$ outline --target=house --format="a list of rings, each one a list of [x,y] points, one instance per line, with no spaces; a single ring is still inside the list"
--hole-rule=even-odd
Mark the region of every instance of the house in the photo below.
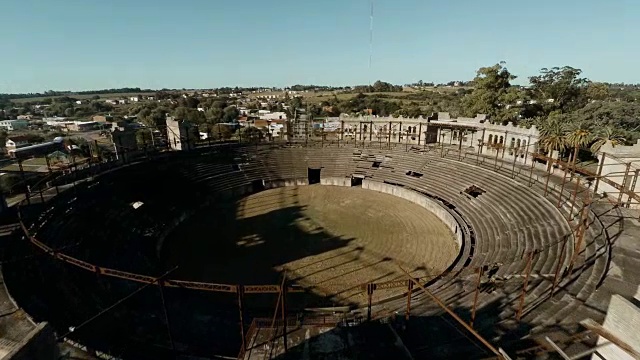
[[[118,104],[118,100],[108,99],[106,100],[105,101],[105,102],[112,105],[116,105]]]
[[[92,117],[92,121],[102,123],[109,122],[113,121],[113,117],[109,115],[97,115]]]
[[[17,118],[19,120],[32,120],[33,115],[29,114],[25,115],[18,115]]]
[[[260,119],[265,120],[286,120],[288,115],[284,112],[271,112],[273,113],[260,114]]]
[[[132,102],[138,102],[140,101],[140,97],[136,96],[132,96],[134,97],[130,97],[129,100]]]
[[[26,146],[30,145],[29,137],[27,136],[11,136],[7,138],[5,145],[7,151],[12,150]]]
[[[67,129],[71,131],[79,131],[79,132],[92,130],[97,128],[99,124],[98,122],[92,121],[74,121],[67,125]]]
[[[189,150],[195,148],[195,143],[200,137],[197,126],[183,120],[178,120],[172,117],[166,117],[167,138],[170,146],[173,150]]]
[[[15,119],[17,120],[4,120],[0,121],[0,128],[2,128],[8,131],[10,131],[27,128],[28,126],[28,121],[19,119]]]
[[[11,149],[7,148],[9,156],[13,158],[27,158],[40,155],[45,155],[57,151],[64,150],[63,137],[57,137],[52,141],[33,145],[29,145],[21,147],[15,149]]]
[[[77,100],[74,102],[78,105],[81,105],[82,103],[82,101],[81,100]]]

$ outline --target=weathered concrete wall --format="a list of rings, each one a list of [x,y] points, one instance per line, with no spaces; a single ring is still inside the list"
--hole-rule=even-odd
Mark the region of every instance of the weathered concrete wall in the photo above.
[[[462,249],[463,236],[458,224],[454,217],[444,207],[433,200],[415,191],[384,183],[368,180],[364,180],[362,186],[363,188],[393,195],[412,202],[421,206],[433,213],[444,223],[450,228],[458,245],[459,249]]]
[[[640,192],[640,182],[636,180],[640,175],[640,141],[632,146],[613,146],[610,142],[603,145],[598,154],[599,161],[602,163],[602,170],[601,175],[607,179],[603,179],[599,182],[598,193],[607,193],[612,200],[618,201],[619,197],[619,190],[605,181],[609,180],[621,185],[624,184],[626,190],[631,190],[635,192]],[[623,195],[621,200],[625,204],[629,199],[628,195]],[[629,208],[640,208],[640,204],[630,204]],[[635,188],[631,188],[635,180]],[[627,164],[630,164],[628,168],[627,173]],[[632,203],[637,201],[631,200]]]
[[[337,186],[341,186],[350,187],[351,185],[351,178],[343,177],[329,177],[325,178],[321,178],[320,184],[323,185]]]
[[[620,339],[633,347],[636,351],[640,351],[640,331],[637,330],[640,323],[640,308],[619,295],[613,295],[611,299],[603,327]],[[633,357],[615,345],[611,344],[601,348],[598,352],[601,356],[593,355],[591,359],[624,360],[632,360]],[[599,337],[598,342],[599,345],[609,341]]]
[[[308,179],[306,178],[298,178],[296,179],[279,180],[267,181],[265,179],[265,189],[270,189],[289,186],[301,186],[308,185]]]
[[[52,328],[46,323],[39,323],[37,327],[28,334],[21,342],[17,344],[13,350],[7,353],[3,359],[20,360],[31,360],[35,359],[42,360],[54,360],[58,359],[57,341]]]

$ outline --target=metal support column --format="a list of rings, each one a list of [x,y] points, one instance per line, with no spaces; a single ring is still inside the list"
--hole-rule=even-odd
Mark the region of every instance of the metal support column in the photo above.
[[[282,297],[281,306],[281,314],[283,325],[283,341],[285,353],[288,349],[287,332],[287,310],[286,305],[287,307],[286,301],[287,289],[286,278],[286,274],[283,274],[283,280],[281,290]]]
[[[604,164],[606,155],[607,154],[603,152],[602,154],[601,152],[602,157],[600,160],[600,161],[596,177],[594,186],[593,193],[595,196],[597,193],[598,188],[600,180],[600,179]]]
[[[638,177],[640,173],[640,170],[636,170],[635,169],[633,178],[630,188],[629,186],[629,191],[633,193],[635,190],[637,182]],[[632,198],[631,196],[628,196],[626,207],[629,208],[631,204]]]
[[[535,164],[534,157],[532,156],[531,162],[530,173],[528,182],[528,186],[531,187],[532,187],[533,183],[532,182],[532,177]]]
[[[478,275],[475,288],[474,299],[472,310],[470,324],[469,324],[472,328],[475,320],[475,318],[479,293],[479,287],[481,282],[481,278],[484,272],[484,268],[482,266],[476,269]]]
[[[577,195],[581,180],[580,176],[579,178],[578,176],[577,178],[573,194],[573,199],[571,203],[571,209],[569,215],[571,219],[573,216],[573,210],[577,199]]]
[[[158,280],[157,282],[160,294],[161,301],[163,309],[166,324],[167,328],[167,332],[170,344],[172,351],[175,356],[175,345],[172,334],[170,322],[164,294],[164,287],[163,282],[162,280]]]
[[[247,350],[246,346],[247,346],[245,338],[244,328],[243,311],[243,286],[237,286],[238,307],[239,313],[239,318],[240,328],[241,338],[242,350],[245,351]]]
[[[583,238],[586,231],[586,227],[588,212],[589,205],[583,203],[583,206],[580,221],[577,230],[576,229],[577,239],[574,247],[574,251],[570,263],[568,272],[570,273],[572,272],[577,258],[580,252],[580,248],[582,247]]]
[[[518,156],[519,148],[516,148],[513,155],[514,156],[512,164],[511,178],[515,179],[515,169],[516,161]]]
[[[569,239],[569,235],[566,235],[563,240],[560,255],[558,259],[558,263],[555,270],[554,277],[551,290],[550,297],[552,297],[558,284],[560,272],[563,264],[564,262],[564,255],[566,250],[566,246]]]
[[[522,291],[520,298],[518,307],[516,315],[516,320],[520,322],[521,318],[525,300],[529,278],[532,266],[532,261],[536,251],[531,251],[528,255],[527,266],[526,264],[525,275]]]
[[[410,317],[411,305],[411,299],[412,295],[413,283],[410,279],[408,282],[407,305],[405,315],[405,320],[408,321],[409,321]]]
[[[367,307],[367,321],[371,321],[372,304],[373,284],[368,284],[367,287],[368,304]]]
[[[557,208],[560,208],[561,206],[563,193],[566,182],[567,172],[569,164],[565,164],[563,176],[563,180],[562,181],[560,190],[558,196]]]
[[[622,206],[622,198],[625,193],[626,193],[627,189],[627,185],[630,168],[631,164],[630,162],[626,164],[626,168],[624,177],[622,182],[620,191],[618,197],[618,206]]]

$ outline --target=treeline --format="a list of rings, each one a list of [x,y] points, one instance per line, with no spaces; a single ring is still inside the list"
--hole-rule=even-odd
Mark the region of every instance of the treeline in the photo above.
[[[402,86],[396,85],[378,80],[372,85],[360,85],[353,87],[353,92],[360,93],[385,92],[400,92],[403,90]]]
[[[156,91],[151,89],[131,88],[118,88],[116,89],[90,90],[86,91],[59,91],[49,90],[42,93],[33,93],[11,94],[0,94],[0,100],[5,99],[11,100],[12,99],[22,99],[38,97],[54,97],[61,96],[78,95],[101,94],[124,93],[142,93],[154,92]]]

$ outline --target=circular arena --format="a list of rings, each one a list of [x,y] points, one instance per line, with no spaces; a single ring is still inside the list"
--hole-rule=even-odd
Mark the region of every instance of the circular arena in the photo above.
[[[487,357],[492,354],[455,328],[443,315],[442,303],[494,344],[527,357],[526,348],[535,347],[531,337],[561,330],[573,335],[589,301],[606,274],[609,257],[608,237],[594,213],[580,208],[570,186],[564,192],[533,173],[501,171],[494,162],[458,158],[424,148],[383,148],[329,145],[319,147],[278,144],[242,146],[230,144],[177,153],[163,153],[113,169],[94,169],[92,175],[41,203],[20,209],[25,236],[11,245],[12,255],[25,259],[3,265],[4,278],[13,297],[36,321],[50,321],[60,338],[82,344],[87,349],[125,359],[156,359],[192,356],[207,358],[244,356],[255,344],[256,319],[273,318],[281,306],[282,325],[291,330],[323,311],[338,324],[365,323],[369,320],[409,319],[409,328],[399,336],[415,358]],[[295,359],[307,349],[295,346],[286,350]]]

